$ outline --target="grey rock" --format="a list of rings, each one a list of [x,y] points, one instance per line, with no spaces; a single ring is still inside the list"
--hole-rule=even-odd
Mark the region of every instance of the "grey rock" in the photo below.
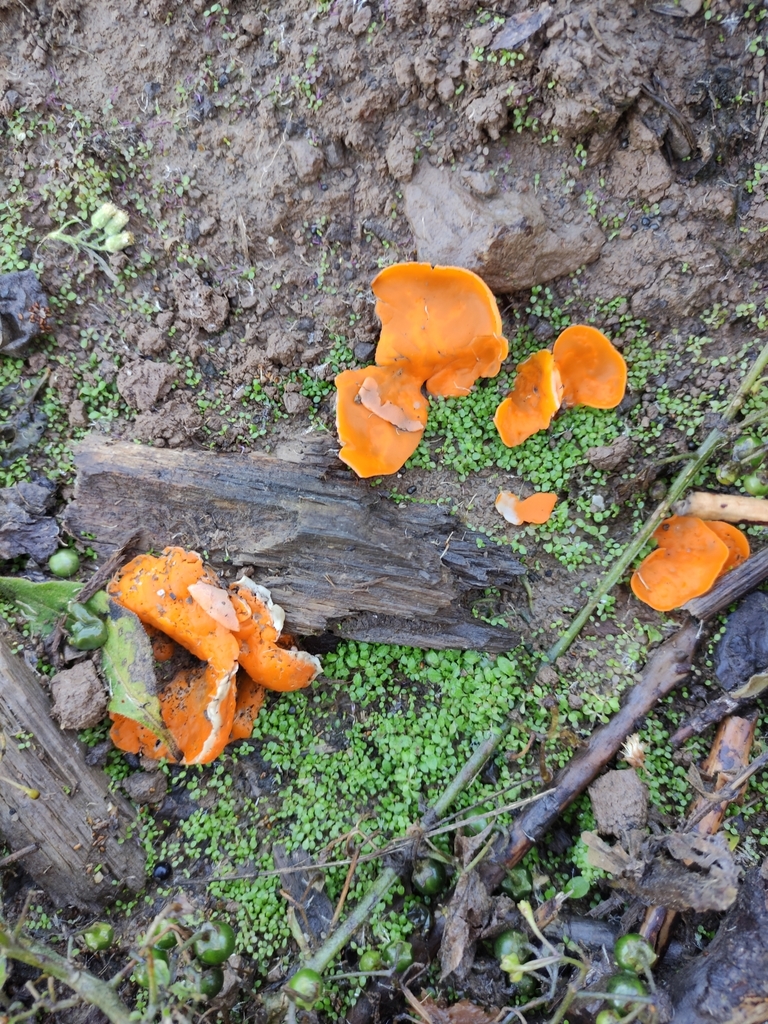
[[[284,366],[291,366],[293,363],[293,357],[298,351],[299,345],[296,338],[284,332],[279,331],[271,333],[267,340],[266,356],[269,361],[277,365]]]
[[[284,394],[283,400],[286,411],[291,415],[295,415],[305,411],[309,408],[310,402],[307,397],[299,393],[288,392]]]
[[[606,471],[613,471],[624,465],[634,453],[636,446],[635,442],[628,436],[621,436],[609,445],[592,447],[587,450],[587,459],[596,469]]]
[[[199,226],[197,222],[192,220],[186,222],[184,230],[185,240],[191,243],[197,242],[201,234]]]
[[[372,12],[370,7],[364,6],[355,13],[349,26],[349,31],[355,36],[361,36],[367,31],[372,19]]]
[[[437,82],[436,88],[437,94],[441,101],[446,104],[450,102],[453,98],[455,93],[455,85],[453,79],[447,76],[445,76]]]
[[[168,786],[166,776],[160,772],[138,772],[129,776],[122,781],[122,787],[129,797],[137,804],[149,804],[162,802],[166,794]]]
[[[178,375],[178,368],[171,364],[143,361],[127,364],[120,369],[117,376],[117,390],[129,406],[141,412],[149,410],[169,392]]]
[[[604,241],[603,233],[592,221],[582,217],[575,208],[572,223],[564,224],[561,216],[551,228],[542,209],[534,196],[509,193],[483,201],[462,187],[450,170],[433,168],[427,161],[420,164],[412,180],[403,187],[405,211],[416,243],[418,260],[434,264],[465,267],[479,274],[493,290],[502,293],[526,289],[564,275],[598,258]]]
[[[54,718],[58,720],[62,729],[79,729],[94,727],[105,717],[107,710],[107,695],[91,661],[85,659],[72,667],[59,672],[51,678],[51,688],[53,699],[51,711]]]
[[[307,139],[300,138],[287,141],[287,145],[297,176],[301,182],[308,183],[314,182],[322,172],[325,162],[322,150],[318,147],[312,145]]]
[[[358,342],[354,347],[354,353],[355,359],[362,363],[366,363],[373,359],[376,346],[374,343],[364,342]]]
[[[208,236],[215,230],[218,225],[216,218],[212,216],[205,216],[199,223],[199,231],[201,236]]]
[[[46,320],[49,313],[47,297],[43,291],[33,270],[24,270],[0,275],[0,351],[7,355],[20,356],[26,354],[31,344],[46,327]]]

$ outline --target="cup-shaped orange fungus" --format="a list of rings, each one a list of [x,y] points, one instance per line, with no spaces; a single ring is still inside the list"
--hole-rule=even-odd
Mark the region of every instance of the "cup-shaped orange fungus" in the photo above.
[[[378,366],[395,366],[407,364],[409,370],[434,396],[465,396],[480,376],[495,377],[508,353],[508,343],[501,333],[502,323],[495,297],[483,280],[471,271],[455,267],[433,267],[427,263],[400,263],[384,269],[372,282],[372,289],[377,298],[376,312],[383,324],[375,358]]]
[[[427,421],[428,403],[421,390],[421,383],[403,367],[370,367],[344,371],[336,377],[336,415],[338,436],[342,446],[338,456],[361,477],[387,475],[398,471],[417,448]]]
[[[631,588],[638,598],[658,611],[668,611],[683,605],[689,600],[708,591],[724,567],[729,557],[729,547],[706,523],[696,517],[674,516],[662,522],[653,535],[659,546],[646,557],[631,577]]]
[[[113,599],[136,614],[140,621],[159,630],[205,663],[193,670],[181,671],[167,685],[159,697],[162,716],[183,755],[185,763],[206,763],[219,755],[228,741],[234,716],[236,698],[234,680],[237,667],[238,643],[231,631],[211,617],[190,595],[189,586],[202,582],[218,588],[219,580],[203,566],[200,555],[177,548],[167,548],[161,556],[141,555],[124,566],[110,582],[108,590]],[[168,756],[167,751],[158,752],[157,737],[133,723],[134,740],[147,755],[153,757]],[[122,749],[130,742],[131,726],[115,715],[112,736],[113,742]]]
[[[240,643],[239,654],[239,663],[254,682],[269,689],[286,692],[303,688],[309,685],[321,671],[321,665],[318,659],[309,653],[280,646],[279,641],[284,621],[284,610],[272,602],[269,591],[245,577],[230,586],[230,593],[240,621],[240,629],[237,635]]]
[[[511,492],[501,491],[497,497],[495,504],[497,511],[509,522],[514,525],[531,524],[542,524],[548,521],[551,516],[557,501],[557,494],[550,492],[539,492],[523,500]]]
[[[494,421],[503,443],[509,447],[517,446],[541,429],[546,429],[560,406],[562,387],[558,370],[551,353],[545,349],[535,353],[518,365],[513,389],[497,408]]]
[[[289,690],[307,686],[322,670],[317,657],[280,647],[284,610],[272,602],[269,591],[245,580],[225,591],[213,572],[204,566],[198,554],[171,547],[158,557],[143,554],[126,565],[108,585],[112,598],[138,616],[151,638],[154,651],[164,658],[172,655],[174,641],[200,659],[201,664],[178,671],[159,695],[161,716],[182,753],[184,763],[206,763],[216,758],[230,741],[249,737],[264,697],[263,679],[272,689]],[[172,759],[165,745],[147,728],[122,715],[113,714],[112,739],[118,748],[150,757]],[[259,675],[254,678],[248,674],[249,666]],[[221,620],[234,624],[231,631]]]
[[[726,545],[728,549],[728,557],[720,572],[720,576],[740,565],[750,557],[750,547],[748,539],[735,525],[726,522],[705,520],[705,525],[719,537]]]
[[[607,337],[595,328],[584,325],[572,325],[560,334],[553,347],[553,356],[562,381],[562,404],[566,407],[582,405],[603,409],[615,408],[622,400],[626,389],[627,369],[625,361]]]

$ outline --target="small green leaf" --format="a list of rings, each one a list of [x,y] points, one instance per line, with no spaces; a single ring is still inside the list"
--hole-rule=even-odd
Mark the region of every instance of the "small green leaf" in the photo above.
[[[143,626],[136,615],[110,598],[107,622],[108,638],[102,649],[102,667],[110,687],[111,697],[108,706],[109,711],[126,717],[137,722],[148,729],[164,743],[173,757],[180,758],[180,753],[172,737],[162,720],[159,702],[156,693],[156,678],[151,645]]]
[[[8,976],[7,965],[7,959],[5,955],[0,956],[0,990],[1,992],[6,982]]]
[[[580,899],[586,896],[590,888],[590,883],[585,877],[579,875],[571,878],[565,886],[565,892],[575,899]]]
[[[52,632],[58,619],[66,612],[69,602],[75,598],[82,588],[82,584],[68,581],[55,581],[40,583],[35,583],[24,578],[0,577],[0,594],[14,602],[20,614],[28,621],[31,630],[35,635],[46,636]]]

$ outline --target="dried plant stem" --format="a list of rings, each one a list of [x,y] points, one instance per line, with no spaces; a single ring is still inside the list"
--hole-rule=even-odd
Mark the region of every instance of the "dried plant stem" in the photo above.
[[[768,364],[768,343],[763,348],[723,414],[719,425],[713,429],[697,450],[693,459],[680,471],[671,484],[667,494],[592,593],[589,599],[568,628],[547,652],[548,661],[553,662],[568,649],[603,599],[621,579],[664,518],[668,517],[672,506],[692,484],[698,474],[717,448],[729,438],[728,427],[742,407],[748,395]]]
[[[0,926],[0,951],[3,955],[36,968],[45,974],[62,982],[70,988],[84,1001],[99,1008],[112,1024],[131,1024],[132,1018],[131,1012],[119,998],[112,987],[106,982],[79,968],[61,956],[34,941],[17,937],[5,926]]]

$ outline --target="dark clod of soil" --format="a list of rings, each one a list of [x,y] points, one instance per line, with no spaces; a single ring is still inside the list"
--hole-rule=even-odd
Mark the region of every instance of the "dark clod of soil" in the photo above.
[[[718,643],[715,658],[715,673],[722,687],[729,692],[737,690],[749,681],[752,676],[768,668],[768,593],[754,592],[745,598],[734,612],[729,616],[725,633]]]
[[[639,829],[646,826],[648,818],[648,794],[646,786],[642,783],[634,769],[608,771],[589,786],[589,794],[599,833],[618,836],[630,829]]]

